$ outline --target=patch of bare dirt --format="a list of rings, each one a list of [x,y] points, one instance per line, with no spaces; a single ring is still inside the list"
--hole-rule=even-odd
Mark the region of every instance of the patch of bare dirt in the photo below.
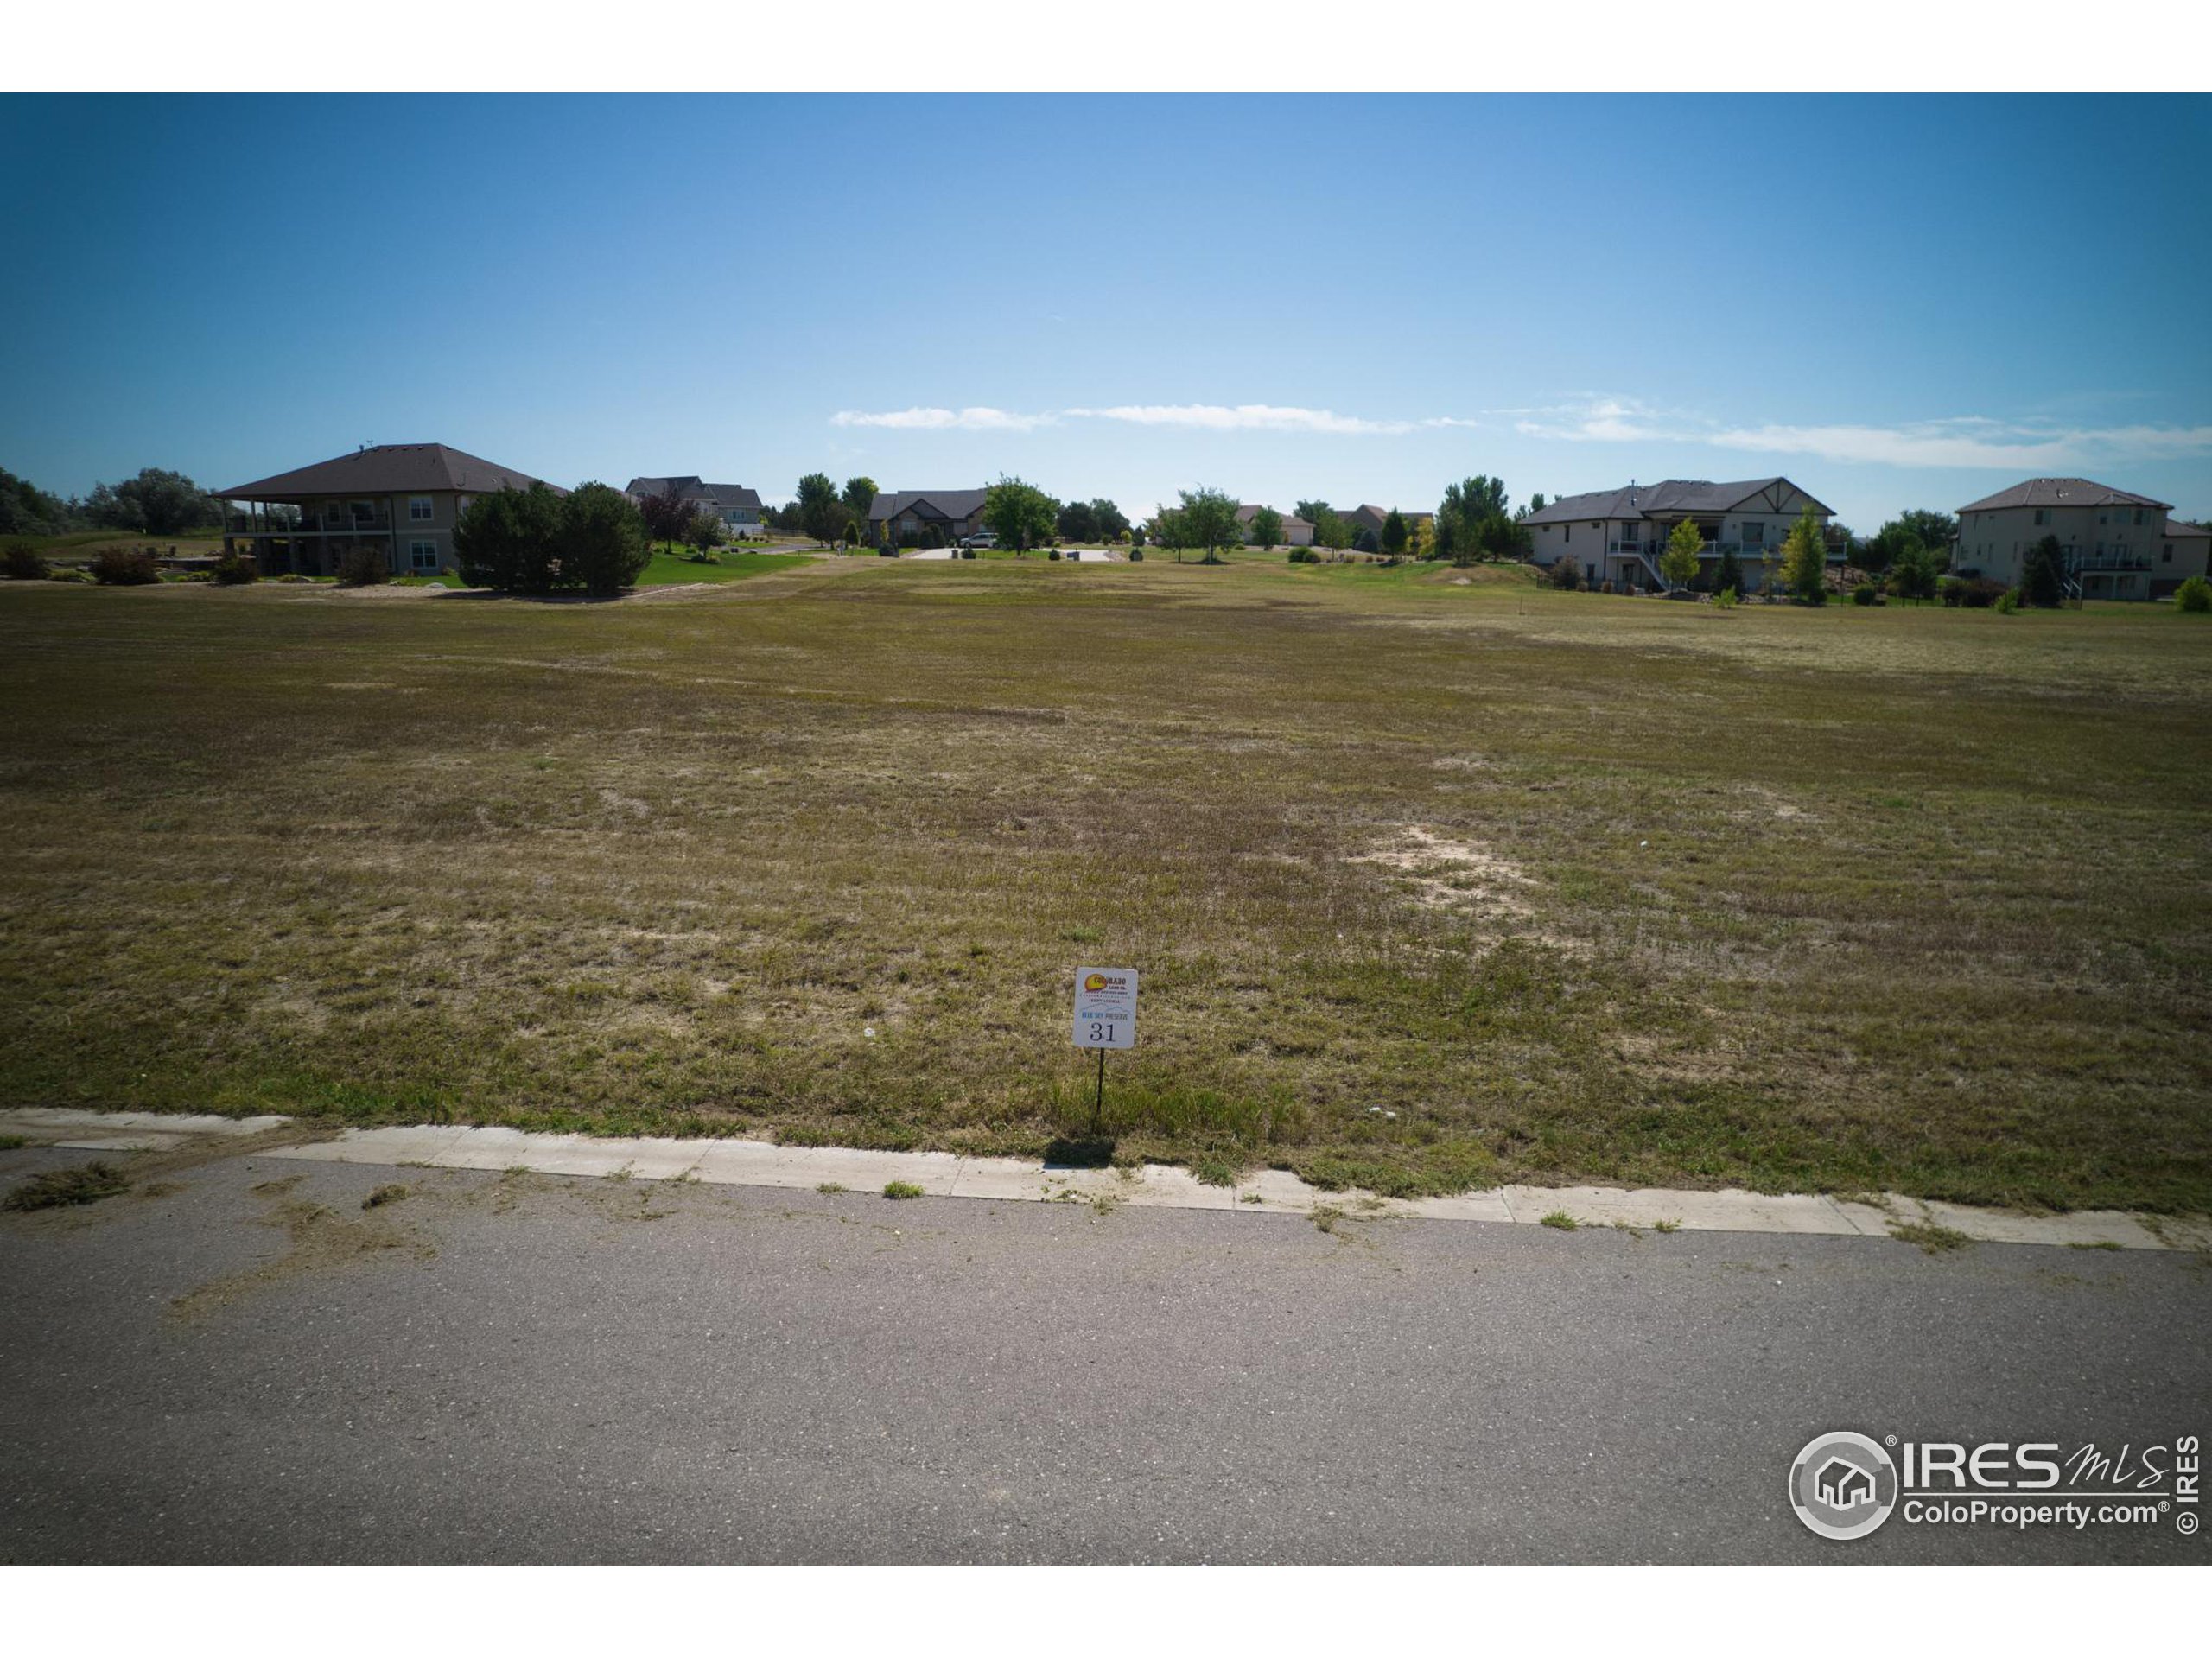
[[[1526,918],[1533,912],[1526,893],[1535,883],[1517,864],[1471,842],[1448,837],[1417,825],[1406,827],[1395,839],[1349,861],[1382,866],[1409,886],[1418,903],[1440,908],[1464,908],[1498,917]]]

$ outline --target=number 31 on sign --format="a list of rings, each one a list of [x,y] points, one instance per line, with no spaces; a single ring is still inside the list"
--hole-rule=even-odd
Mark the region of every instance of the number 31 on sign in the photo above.
[[[1138,974],[1134,969],[1079,967],[1076,972],[1072,1041],[1078,1047],[1101,1049],[1134,1047],[1136,1039],[1135,1032]]]

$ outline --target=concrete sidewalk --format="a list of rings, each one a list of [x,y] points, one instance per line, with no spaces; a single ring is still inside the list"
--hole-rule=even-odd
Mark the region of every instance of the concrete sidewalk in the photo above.
[[[1231,1188],[1203,1184],[1184,1167],[1151,1164],[1131,1169],[1050,1166],[1033,1160],[786,1146],[741,1139],[620,1138],[446,1125],[348,1129],[328,1140],[258,1150],[256,1155],[312,1161],[500,1171],[785,1188],[880,1192],[889,1181],[908,1182],[930,1196],[1304,1215],[1329,1205],[1353,1214],[1531,1225],[1564,1216],[1577,1226],[1889,1238],[1899,1224],[1945,1229],[1974,1241],[2147,1250],[2212,1250],[2212,1220],[2101,1211],[2035,1216],[1889,1195],[1872,1204],[1808,1194],[1765,1195],[1749,1192],[1510,1185],[1452,1197],[1396,1200],[1359,1191],[1326,1192],[1283,1170],[1251,1169]],[[199,1136],[246,1137],[286,1123],[289,1119],[26,1109],[0,1112],[0,1132],[58,1147],[107,1151],[168,1150]]]
[[[797,1147],[741,1140],[622,1139],[529,1133],[506,1128],[430,1126],[348,1131],[334,1140],[276,1149],[267,1156],[312,1160],[499,1170],[776,1187],[875,1191],[897,1179],[932,1196],[1300,1214],[1329,1205],[1370,1215],[1534,1225],[1562,1213],[1579,1226],[1889,1237],[1897,1224],[1942,1227],[1978,1241],[2154,1250],[2212,1249],[2212,1227],[2202,1219],[2146,1218],[2113,1211],[2030,1217],[1891,1195],[1877,1205],[1815,1195],[1766,1195],[1745,1192],[1511,1185],[1448,1198],[1390,1199],[1357,1191],[1328,1192],[1281,1170],[1249,1171],[1233,1188],[1204,1185],[1181,1166],[1152,1165],[1125,1170],[1047,1166],[1034,1160],[931,1153]]]

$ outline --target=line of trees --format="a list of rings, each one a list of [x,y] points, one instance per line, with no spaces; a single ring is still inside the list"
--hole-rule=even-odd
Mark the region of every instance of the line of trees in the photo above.
[[[506,489],[477,497],[460,519],[453,536],[461,578],[469,586],[539,596],[573,591],[607,598],[634,584],[652,556],[645,516],[624,493],[601,482],[585,483],[564,497],[539,481],[524,490]]]
[[[1506,487],[1501,477],[1478,474],[1447,486],[1434,517],[1433,543],[1435,556],[1449,557],[1460,567],[1490,559],[1526,559],[1532,550],[1532,537],[1519,519],[1541,507],[1543,499],[1540,494],[1517,516],[1509,510]]]
[[[182,473],[148,467],[134,476],[113,484],[98,482],[88,498],[60,498],[5,470],[0,470],[0,534],[58,535],[77,531],[107,529],[152,536],[176,536],[221,525],[222,505]]]
[[[1179,491],[1177,506],[1160,509],[1147,531],[1151,542],[1174,553],[1179,563],[1185,550],[1199,552],[1198,563],[1219,564],[1222,552],[1243,542],[1243,528],[1237,518],[1238,501],[1217,488],[1205,487]],[[1276,534],[1281,533],[1278,517]]]
[[[1115,502],[1106,498],[1063,502],[1019,477],[1003,476],[988,490],[982,519],[1003,545],[1021,554],[1055,542],[1109,543],[1133,539],[1141,533]],[[866,474],[848,479],[841,489],[829,474],[815,472],[799,480],[795,498],[788,505],[765,507],[762,520],[771,529],[806,537],[825,546],[865,544],[870,533],[870,509],[881,487]],[[677,539],[677,534],[655,529],[656,538]]]

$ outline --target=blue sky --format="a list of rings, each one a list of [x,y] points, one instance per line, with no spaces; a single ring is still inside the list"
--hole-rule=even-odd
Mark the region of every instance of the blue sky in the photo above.
[[[1499,474],[1516,499],[1661,478],[1790,475],[1862,531],[1905,506],[1953,507],[2029,474],[2077,472],[2212,514],[2212,98],[887,99],[0,98],[0,208],[12,231],[0,278],[0,466],[65,493],[155,464],[225,486],[374,442],[440,440],[559,481],[690,471],[783,496],[810,468],[899,488],[961,486],[1015,473],[1063,497],[1107,495],[1137,512],[1198,482],[1287,507],[1298,498],[1429,507],[1452,478]]]

